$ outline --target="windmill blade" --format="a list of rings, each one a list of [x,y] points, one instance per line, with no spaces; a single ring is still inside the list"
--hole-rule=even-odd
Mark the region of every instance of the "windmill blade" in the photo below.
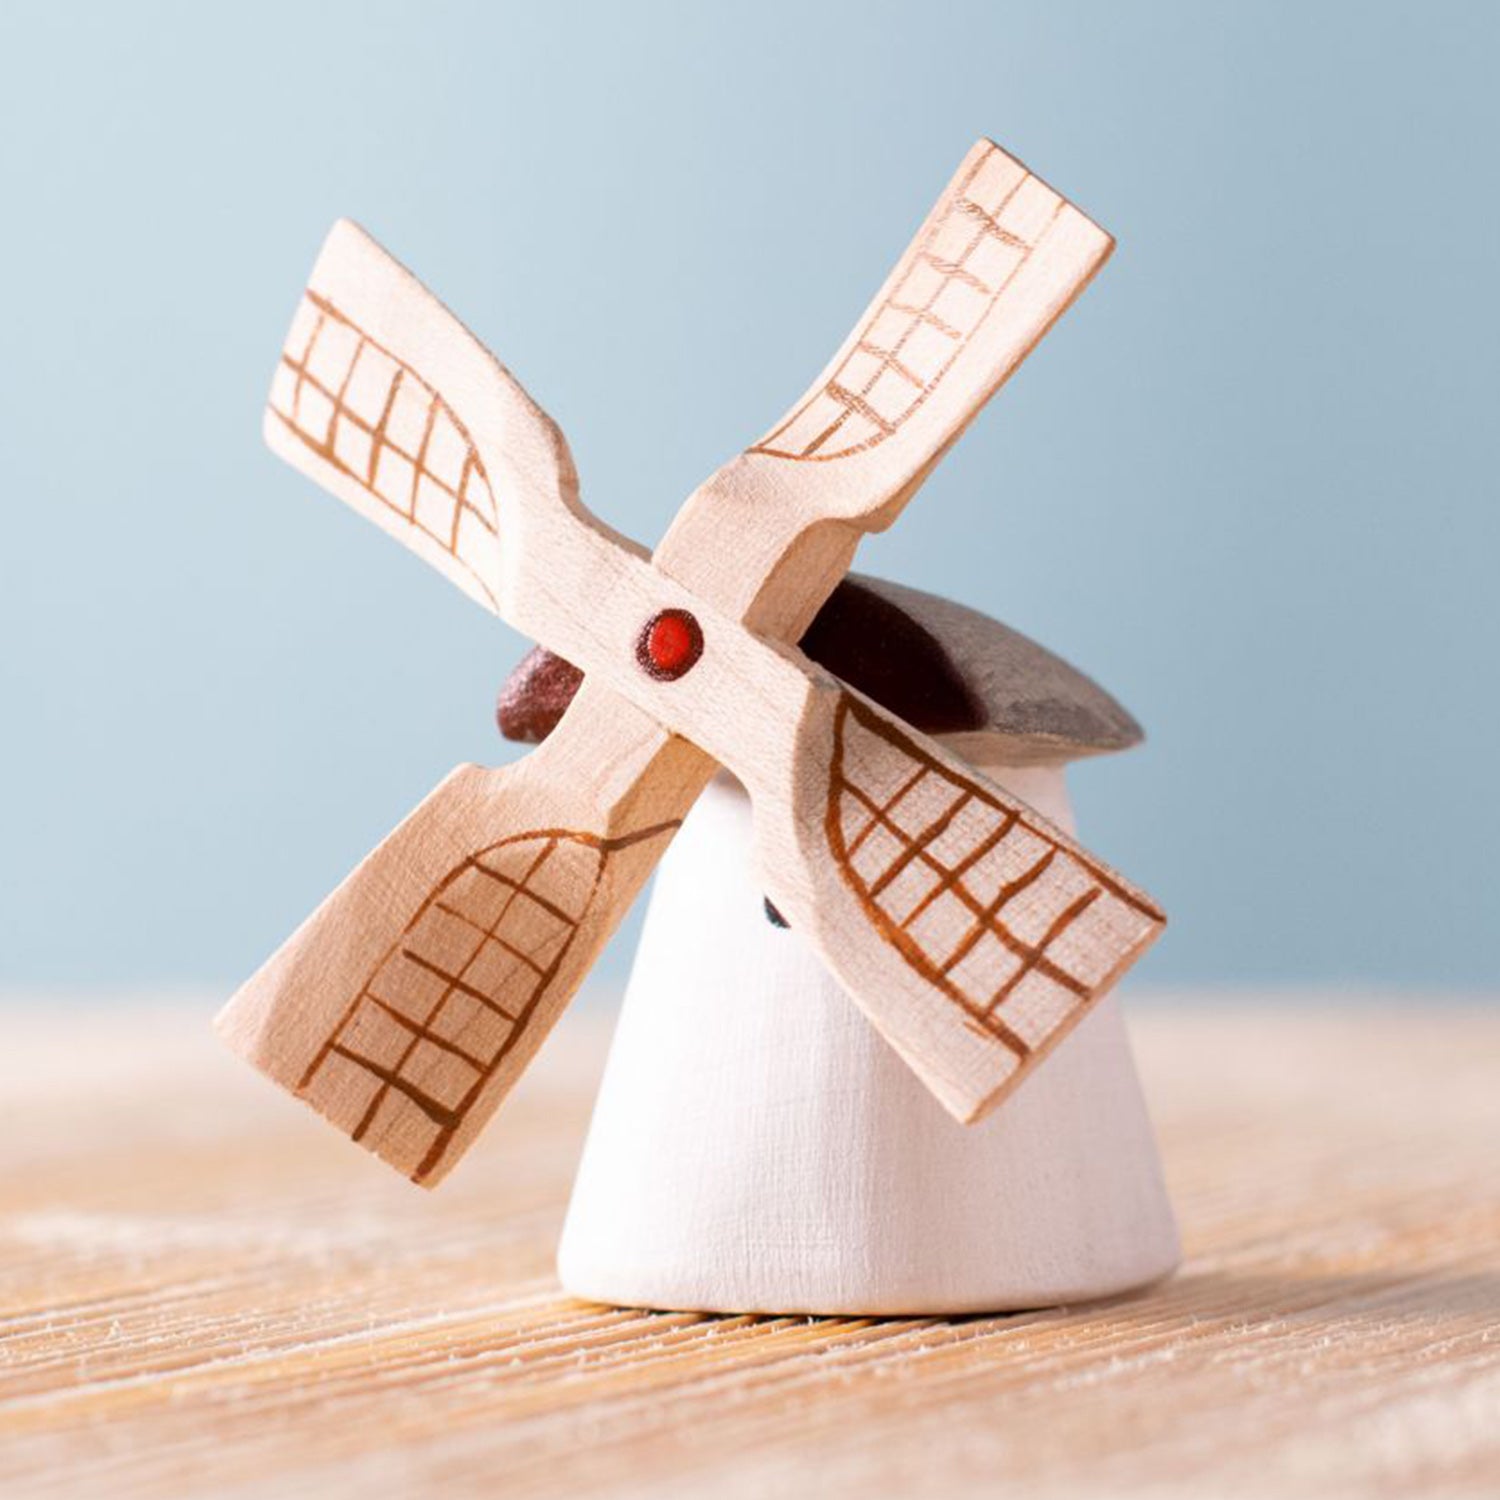
[[[453,315],[358,226],[340,220],[325,242],[293,320],[274,376],[265,418],[265,435],[272,450],[414,551],[489,610],[503,612],[502,547],[517,548],[529,514],[547,517],[578,510],[573,463],[558,428]]]
[[[824,688],[803,721],[793,795],[756,799],[758,861],[770,899],[817,947],[840,982],[955,1117],[968,1123],[988,1113],[1021,1081],[1160,934],[1166,919],[1157,904],[1025,804],[851,690]]]
[[[657,553],[658,566],[766,632],[794,636],[836,582],[862,532],[888,527],[944,452],[1087,284],[1114,247],[1110,236],[998,146],[984,139],[974,146],[858,324],[803,398],[762,438],[711,477],[685,506]],[[711,539],[734,528],[744,539],[730,578]],[[825,594],[807,602],[826,577]]]
[[[341,885],[226,1006],[215,1023],[231,1047],[358,1142],[422,1185],[434,1186],[467,1149],[529,1061],[604,945],[713,768],[711,762],[602,688],[586,685],[551,738],[522,762],[496,771],[467,765],[454,771]]]
[[[997,145],[981,140],[971,151],[855,329],[801,401],[748,452],[761,458],[825,466],[863,454],[878,455],[880,486],[872,492],[829,495],[828,481],[809,481],[807,488],[847,519],[870,514],[926,470],[1080,291],[1112,249],[1112,238]]]

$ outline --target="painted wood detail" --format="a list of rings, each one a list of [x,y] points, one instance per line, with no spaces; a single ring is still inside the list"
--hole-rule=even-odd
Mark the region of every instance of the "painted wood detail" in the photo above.
[[[467,429],[447,401],[421,375],[374,340],[328,298],[309,288],[304,294],[283,349],[267,406],[271,415],[321,459],[361,488],[387,512],[382,521],[404,523],[445,551],[494,609],[499,607],[489,579],[489,565],[498,532],[497,507],[486,470]]]
[[[897,431],[935,389],[1058,219],[1065,201],[1001,149],[991,144],[956,182],[932,226],[906,253],[889,292],[874,310],[824,384],[750,451],[798,461],[827,461],[870,449]]]
[[[429,895],[361,989],[304,1073],[296,1092],[346,1132],[420,1183],[435,1172],[464,1117],[522,1034],[561,966],[598,890],[611,855],[620,848],[669,833],[675,822],[611,840],[567,830],[538,830],[503,840],[463,860]]]
[[[994,786],[969,780],[934,760],[890,722],[847,694],[836,712],[826,828],[834,858],[872,925],[917,973],[962,1008],[973,1024],[1022,1059],[1039,1050],[1149,945],[1164,924],[1164,915],[1055,833],[1042,818],[996,797]]]

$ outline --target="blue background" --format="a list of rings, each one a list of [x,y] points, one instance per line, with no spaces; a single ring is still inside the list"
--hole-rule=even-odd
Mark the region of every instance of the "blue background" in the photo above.
[[[1081,768],[1075,786],[1089,840],[1166,901],[1175,924],[1142,971],[1157,983],[1344,983],[1475,988],[1497,983],[1497,471],[1497,8],[1485,5],[451,4],[7,4],[0,11],[0,452],[3,463],[0,981],[13,987],[227,986],[244,975],[455,761],[505,759],[490,722],[493,692],[525,644],[387,539],[271,458],[259,442],[259,412],[281,337],[322,234],[340,213],[361,219],[492,345],[570,434],[589,502],[610,522],[652,542],[697,480],[781,414],[834,348],[975,136],[991,134],[1118,235],[1117,257],[860,566],[983,606],[1070,656],[1117,692],[1153,732],[1144,751]]]

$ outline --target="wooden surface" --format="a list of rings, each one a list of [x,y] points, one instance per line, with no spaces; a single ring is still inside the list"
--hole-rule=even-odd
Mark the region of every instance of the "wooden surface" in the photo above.
[[[0,1491],[9,1496],[267,1495],[742,1496],[762,1495],[1494,1495],[1500,1469],[1500,1011],[1209,1001],[1197,1009],[1135,1007],[1133,1025],[1189,1252],[1185,1271],[1150,1293],[1105,1305],[963,1321],[750,1320],[640,1314],[568,1301],[557,1294],[550,1260],[600,1061],[604,1029],[597,1006],[572,1012],[488,1136],[435,1195],[410,1187],[214,1046],[205,1009],[124,1004],[101,1012],[44,1001],[11,1005],[1,1062]]]

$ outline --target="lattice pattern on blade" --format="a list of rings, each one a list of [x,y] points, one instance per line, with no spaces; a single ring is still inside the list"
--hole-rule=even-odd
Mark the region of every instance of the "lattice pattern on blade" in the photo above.
[[[448,874],[423,903],[349,1006],[301,1079],[298,1092],[353,1137],[419,1182],[435,1170],[464,1119],[521,1035],[562,965],[594,901],[611,854],[625,845],[668,831],[667,824],[612,841],[577,832],[546,830],[522,834],[477,852]]]
[[[1077,850],[1059,843],[1041,820],[934,761],[883,717],[846,695],[837,710],[826,829],[835,858],[874,926],[921,976],[961,1007],[974,1023],[1021,1058],[1038,1049],[1150,942],[1164,920],[1159,911]]]
[[[824,385],[750,451],[797,460],[829,460],[868,449],[893,434],[938,385],[1062,211],[1063,200],[999,148],[990,146],[956,184],[932,225],[899,266],[892,289],[860,329],[854,343]]]
[[[449,555],[493,607],[496,603],[489,567],[497,534],[497,508],[486,471],[466,428],[437,391],[320,295],[308,289],[294,319],[272,385],[269,408],[276,418],[316,455],[359,486],[382,507],[387,519],[400,519]]]

